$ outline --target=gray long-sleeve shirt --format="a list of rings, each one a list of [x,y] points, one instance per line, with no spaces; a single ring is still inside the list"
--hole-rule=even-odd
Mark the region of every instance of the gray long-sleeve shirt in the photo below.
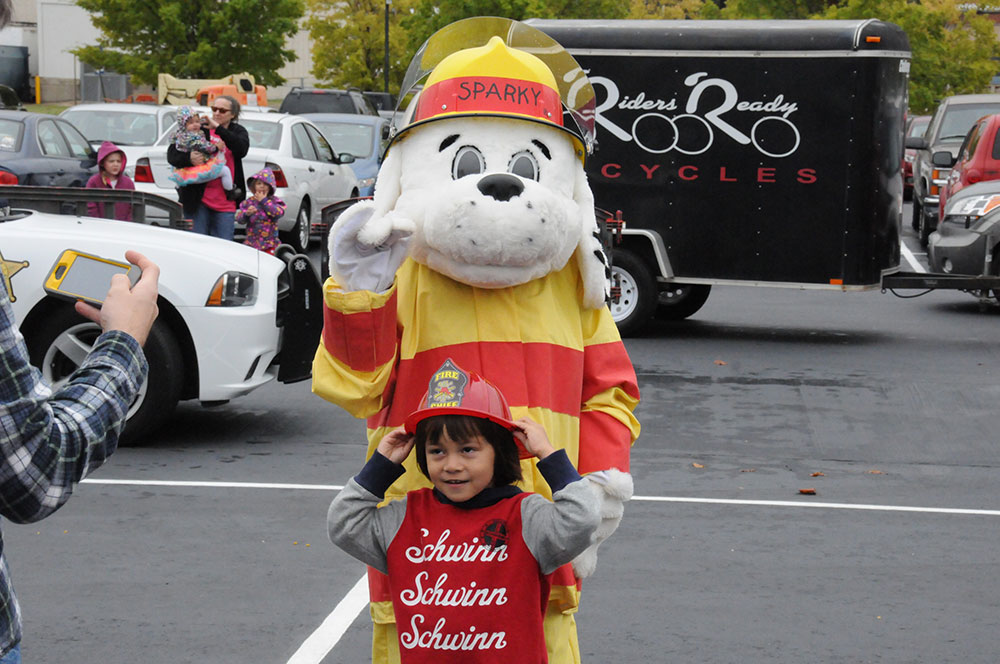
[[[537,561],[544,575],[570,562],[590,545],[592,535],[600,522],[599,505],[593,493],[573,467],[564,451],[560,450],[539,462],[537,466],[552,490],[553,501],[536,494],[529,495],[521,502],[522,536],[529,550]],[[376,452],[357,476],[351,480],[332,502],[328,511],[328,530],[331,541],[350,555],[385,574],[387,570],[387,552],[406,515],[406,499],[397,500],[378,508],[386,490],[403,472],[403,468]],[[515,486],[488,488],[466,503],[453,503],[435,491],[437,498],[443,502],[469,509],[488,505],[521,492]]]

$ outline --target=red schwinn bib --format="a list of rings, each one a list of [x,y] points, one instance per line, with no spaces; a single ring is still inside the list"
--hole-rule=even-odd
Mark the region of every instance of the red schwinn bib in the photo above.
[[[523,540],[520,503],[529,494],[521,493],[484,508],[465,510],[438,502],[429,488],[408,493],[405,519],[387,551],[388,572],[403,664],[481,663],[508,662],[543,664],[547,661],[542,622],[550,586]]]

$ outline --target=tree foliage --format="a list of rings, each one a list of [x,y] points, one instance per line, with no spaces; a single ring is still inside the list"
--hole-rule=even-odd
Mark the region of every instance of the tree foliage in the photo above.
[[[719,8],[714,2],[702,0],[630,0],[628,19],[665,19],[670,20],[718,18]]]
[[[397,91],[411,55],[406,33],[401,29],[400,19],[410,13],[413,0],[393,0],[388,6],[383,0],[307,0],[310,16],[306,24],[313,41],[313,74],[319,80],[336,87],[356,86],[368,90],[382,90],[384,85],[385,41],[385,11],[389,11],[389,57],[390,91]]]
[[[413,52],[437,30],[455,21],[476,16],[496,16],[519,20],[530,18],[582,18],[607,19],[626,18],[629,4],[616,0],[417,0],[413,14],[403,20],[403,27],[408,31],[410,48]]]
[[[77,0],[78,5],[89,12],[93,23],[101,34],[96,45],[83,46],[72,51],[82,61],[94,67],[130,74],[135,82],[155,84],[160,72],[183,78],[218,78],[245,71],[251,73],[263,85],[281,84],[283,80],[277,73],[286,63],[295,59],[295,53],[285,47],[287,39],[295,34],[304,11],[303,0]]]
[[[919,5],[900,0],[848,0],[844,6],[833,8],[824,14],[828,18],[861,18],[876,17],[900,25],[909,37],[912,54],[909,90],[909,107],[915,113],[930,113],[943,97],[956,94],[985,92],[998,67],[993,58],[1000,55],[1000,46],[996,38],[992,21],[971,11],[962,11],[954,0],[925,0]]]
[[[721,18],[764,19],[802,19],[814,17],[828,8],[837,4],[836,0],[729,0],[721,12]]]

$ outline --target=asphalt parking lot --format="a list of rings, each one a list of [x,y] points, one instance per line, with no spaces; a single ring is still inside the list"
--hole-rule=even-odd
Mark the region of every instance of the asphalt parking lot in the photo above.
[[[602,549],[598,572],[586,585],[578,621],[585,662],[954,662],[992,664],[1000,660],[1000,583],[996,574],[1000,537],[1000,503],[995,486],[1000,457],[993,421],[1000,396],[996,340],[1000,306],[982,311],[968,294],[939,292],[909,301],[878,293],[851,294],[719,288],[696,318],[683,324],[660,323],[626,343],[640,379],[642,435],[634,448],[632,466],[637,494],[619,531]],[[269,387],[215,409],[184,403],[168,429],[142,447],[122,449],[55,517],[31,526],[3,525],[15,586],[25,610],[25,662],[209,662],[352,663],[368,661],[370,626],[362,593],[353,592],[364,570],[326,541],[324,517],[329,500],[363,460],[362,424],[310,394],[308,384]]]

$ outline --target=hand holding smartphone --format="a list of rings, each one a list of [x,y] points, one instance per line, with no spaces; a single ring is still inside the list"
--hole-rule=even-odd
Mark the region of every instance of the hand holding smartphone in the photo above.
[[[70,249],[66,249],[55,262],[44,285],[44,289],[50,294],[72,300],[81,300],[98,307],[102,304],[110,288],[112,277],[116,274],[125,274],[133,287],[141,275],[140,268],[127,262],[110,259]]]

